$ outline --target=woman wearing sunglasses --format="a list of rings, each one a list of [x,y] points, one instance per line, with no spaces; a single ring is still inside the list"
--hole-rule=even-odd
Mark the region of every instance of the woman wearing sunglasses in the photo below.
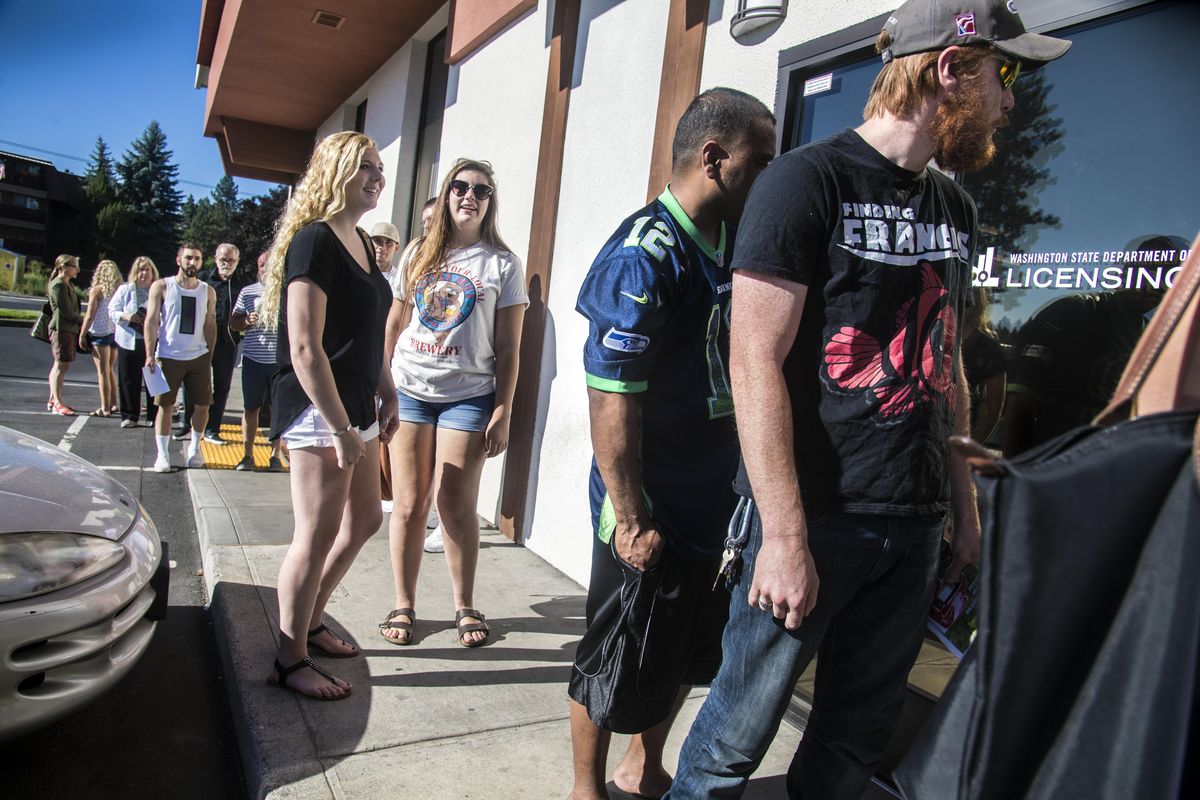
[[[475,609],[473,594],[479,547],[479,531],[476,508],[483,462],[507,449],[522,322],[528,301],[521,264],[501,239],[497,229],[498,208],[494,176],[489,163],[460,159],[453,164],[439,193],[429,231],[409,253],[395,286],[385,345],[392,356],[392,374],[399,400],[399,426],[391,444],[394,507],[389,525],[391,557],[395,586],[395,608],[380,626],[382,635],[396,645],[412,644],[417,582],[432,486],[439,485],[436,504],[445,532],[445,551],[453,589],[459,643],[469,648],[486,644],[490,632],[483,613]]]

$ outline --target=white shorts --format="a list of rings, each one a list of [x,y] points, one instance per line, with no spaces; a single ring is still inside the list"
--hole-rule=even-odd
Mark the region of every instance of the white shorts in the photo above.
[[[334,446],[333,429],[328,425],[314,405],[310,405],[280,436],[290,449],[315,448],[330,448]],[[359,429],[360,436],[365,443],[379,436],[378,422],[376,421],[366,428]]]

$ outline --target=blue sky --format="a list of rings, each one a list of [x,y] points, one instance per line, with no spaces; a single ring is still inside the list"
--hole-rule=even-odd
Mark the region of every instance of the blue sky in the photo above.
[[[0,0],[0,32],[4,41],[0,66],[0,149],[52,161],[57,168],[81,174],[98,135],[104,138],[117,160],[152,119],[160,122],[179,169],[179,190],[185,195],[205,196],[224,173],[216,141],[202,136],[205,91],[193,89],[201,0]],[[265,192],[271,184],[237,178],[241,197]]]

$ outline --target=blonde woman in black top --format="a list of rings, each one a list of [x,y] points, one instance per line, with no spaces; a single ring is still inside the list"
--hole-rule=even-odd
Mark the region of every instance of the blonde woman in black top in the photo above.
[[[389,371],[384,368],[383,331],[391,301],[391,289],[375,262],[370,241],[356,225],[361,216],[376,205],[384,184],[383,166],[374,142],[361,134],[345,131],[325,138],[319,143],[285,212],[269,257],[259,318],[278,333],[278,373],[274,381],[272,439],[283,438],[290,448],[294,535],[279,574],[280,640],[270,682],[322,701],[348,697],[352,687],[307,656],[310,651],[335,659],[358,656],[358,649],[331,631],[323,622],[324,607],[363,544],[382,524],[378,448],[395,431],[397,400]]]

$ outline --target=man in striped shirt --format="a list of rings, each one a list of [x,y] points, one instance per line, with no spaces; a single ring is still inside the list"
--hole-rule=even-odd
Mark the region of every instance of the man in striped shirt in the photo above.
[[[258,428],[260,407],[269,402],[272,377],[276,370],[277,335],[259,324],[257,304],[263,293],[262,277],[268,253],[262,253],[258,260],[258,281],[243,288],[237,297],[228,325],[234,332],[244,332],[242,347],[242,386],[244,405],[242,428],[244,444],[244,458],[235,466],[238,471],[255,470],[253,448]],[[268,471],[279,472],[284,470],[281,454],[282,439],[273,442]]]

